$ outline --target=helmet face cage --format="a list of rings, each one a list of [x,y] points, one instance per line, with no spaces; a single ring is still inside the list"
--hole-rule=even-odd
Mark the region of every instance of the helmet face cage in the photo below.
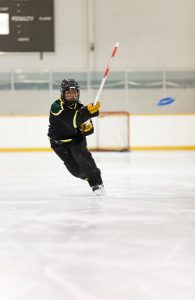
[[[78,95],[77,100],[76,98],[75,102],[79,101],[80,91],[80,89],[78,83],[75,79],[63,79],[61,82],[60,89],[61,93],[61,97],[63,101],[67,101],[64,97],[64,92],[69,90],[74,89],[77,91]],[[73,102],[72,99],[71,102]]]

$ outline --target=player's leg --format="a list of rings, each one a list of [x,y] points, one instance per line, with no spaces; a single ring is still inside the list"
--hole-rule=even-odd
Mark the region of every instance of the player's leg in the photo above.
[[[72,153],[68,147],[68,145],[64,143],[58,144],[52,141],[51,142],[51,147],[53,150],[64,163],[64,164],[69,172],[74,176],[85,180],[87,179],[87,176],[82,172],[81,168],[77,162],[74,158],[72,154]]]
[[[72,145],[69,145],[70,148],[71,146],[71,150],[75,159],[81,168],[84,174],[86,174],[90,187],[92,187],[93,191],[95,191],[102,188],[103,190],[103,182],[101,176],[101,172],[99,168],[97,166],[92,156],[92,155],[87,148],[86,138],[84,137],[83,139],[75,141]]]

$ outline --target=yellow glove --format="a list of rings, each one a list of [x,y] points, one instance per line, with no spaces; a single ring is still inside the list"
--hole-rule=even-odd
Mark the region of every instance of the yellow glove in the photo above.
[[[93,103],[88,104],[87,107],[88,110],[90,114],[94,114],[95,113],[99,110],[100,106],[100,102],[97,102],[95,106]]]
[[[93,126],[91,122],[86,123],[88,124],[84,123],[79,127],[80,131],[87,133],[88,132],[93,128]]]

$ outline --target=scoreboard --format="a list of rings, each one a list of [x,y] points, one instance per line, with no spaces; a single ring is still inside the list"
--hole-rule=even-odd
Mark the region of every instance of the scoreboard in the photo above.
[[[54,0],[0,0],[0,52],[53,52],[54,50]]]

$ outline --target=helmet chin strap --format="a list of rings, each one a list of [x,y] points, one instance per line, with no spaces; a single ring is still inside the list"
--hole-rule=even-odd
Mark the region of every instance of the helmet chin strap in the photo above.
[[[77,98],[73,100],[74,99],[70,100],[72,99],[67,100],[67,99],[63,97],[63,102],[70,107],[76,106],[74,105],[78,102],[78,98]]]
[[[68,106],[72,107],[76,105],[75,104],[78,102],[76,101],[69,101],[65,100]]]

